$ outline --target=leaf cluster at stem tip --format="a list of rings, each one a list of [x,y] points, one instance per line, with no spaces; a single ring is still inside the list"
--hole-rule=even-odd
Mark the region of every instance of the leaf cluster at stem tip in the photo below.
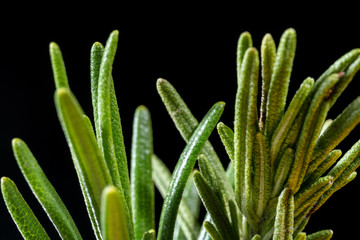
[[[248,32],[241,33],[238,43],[236,59],[237,81],[233,126],[219,121],[226,104],[220,101],[214,104],[199,122],[176,89],[165,79],[158,79],[156,85],[159,95],[175,126],[186,144],[172,173],[153,150],[153,132],[150,110],[142,104],[136,108],[133,118],[130,165],[126,153],[120,114],[112,72],[120,32],[115,30],[109,36],[105,45],[95,42],[90,50],[90,72],[92,117],[87,116],[71,90],[60,48],[55,42],[50,43],[49,49],[55,86],[54,100],[58,118],[68,145],[94,235],[97,240],[271,240],[328,240],[334,233],[328,229],[307,235],[305,228],[310,218],[333,194],[353,180],[357,174],[355,170],[360,166],[360,139],[344,155],[336,147],[360,122],[360,97],[357,98],[334,119],[327,119],[327,114],[360,68],[360,49],[353,49],[341,57],[318,78],[306,77],[292,97],[288,95],[297,42],[296,31],[291,28],[284,31],[277,46],[270,33],[264,36],[259,52],[253,45],[252,35]],[[68,240],[80,240],[82,237],[71,215],[25,142],[17,137],[11,142],[16,161],[33,194],[41,205],[61,238]],[[4,176],[1,180],[1,192],[10,214],[24,239],[51,239],[11,179]],[[229,161],[224,168],[225,159],[221,160],[208,139],[215,127],[225,148]],[[155,218],[155,185],[164,199],[157,230]],[[205,219],[200,219],[201,202],[206,210]]]

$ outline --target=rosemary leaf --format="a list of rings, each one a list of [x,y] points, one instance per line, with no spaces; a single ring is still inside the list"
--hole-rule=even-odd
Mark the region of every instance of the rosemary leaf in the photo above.
[[[133,236],[131,237],[129,226],[129,222],[131,222],[131,219],[127,219],[126,209],[126,204],[125,199],[123,193],[119,191],[116,187],[112,186],[107,186],[104,190],[102,194],[101,203],[101,225],[103,240],[119,240],[117,239],[127,240],[134,239]]]
[[[304,212],[308,212],[311,208],[330,187],[332,186],[333,182],[333,178],[329,176],[328,176],[321,178],[309,187],[303,191],[302,192],[298,192],[295,196],[295,207],[294,216],[297,217],[302,213]]]
[[[356,177],[357,173],[353,171],[358,168],[360,165],[360,158],[357,158],[353,163],[349,165],[349,166],[344,173],[343,173],[336,179],[331,187],[324,193],[322,197],[316,204],[313,208],[310,213],[311,214],[318,210],[333,194],[353,180]]]
[[[200,172],[194,172],[194,181],[200,197],[204,205],[209,213],[216,228],[222,237],[222,239],[235,239],[236,234],[234,232],[228,216],[226,208],[222,200],[213,192],[209,183],[208,183]]]
[[[74,165],[78,175],[79,180],[93,228],[97,239],[101,239],[99,225],[100,227],[100,213],[100,201],[102,190],[108,185],[112,184],[111,178],[102,155],[99,150],[93,131],[89,128],[89,124],[83,116],[83,112],[79,104],[76,99],[68,89],[64,88],[59,88],[55,94],[55,102],[59,120],[61,124],[71,152]]]
[[[136,109],[133,124],[133,129],[131,155],[131,185],[133,216],[135,240],[141,240],[145,231],[155,228],[155,202],[154,186],[152,180],[152,166],[153,144],[151,118],[149,110],[144,106],[140,106]]]
[[[238,76],[239,76],[241,69],[241,65],[243,61],[246,51],[253,46],[253,42],[251,36],[252,35],[248,32],[243,32],[240,36],[238,40],[237,49],[237,58],[236,60],[237,64],[237,68]]]
[[[65,66],[60,48],[55,42],[51,42],[49,46],[49,50],[51,62],[56,89],[61,88],[69,88],[68,80],[66,72]]]
[[[349,134],[360,122],[360,97],[358,97],[337,117],[318,139],[315,147],[311,162],[307,171],[306,175],[312,174],[322,162],[323,158]]]
[[[273,188],[271,196],[273,197],[277,197],[280,193],[284,187],[285,183],[288,179],[290,173],[291,167],[294,161],[294,150],[291,148],[287,148],[281,157],[274,176],[273,184]]]
[[[256,213],[259,218],[261,218],[270,198],[271,184],[271,178],[270,159],[269,148],[267,140],[262,132],[257,132],[255,139],[255,145],[254,149],[255,149],[253,161],[254,165],[253,173],[254,177],[253,182],[253,190],[252,195],[254,203],[254,208]]]
[[[316,169],[316,170],[311,173],[302,184],[302,187],[310,184],[315,181],[325,173],[338,159],[341,156],[342,152],[341,150],[337,150],[335,149],[329,153],[321,163]],[[309,167],[309,169],[311,165],[310,163]]]
[[[212,131],[215,127],[223,111],[225,103],[221,102],[218,102],[210,109],[196,129],[182,153],[176,166],[172,176],[162,209],[160,220],[158,235],[158,240],[165,240],[172,239],[177,213],[183,192],[187,181],[195,164],[197,156],[210,135]]]
[[[193,133],[198,125],[197,119],[195,118],[186,104],[174,87],[170,83],[164,79],[158,79],[157,84],[157,89],[160,96],[168,112],[184,140],[188,142]],[[233,189],[230,184],[226,177],[226,173],[222,164],[213,147],[209,141],[206,141],[200,153],[205,155],[211,163],[214,169],[218,169],[215,173],[217,176],[218,181],[222,183],[227,194],[226,197],[226,201],[234,197]]]
[[[156,240],[156,233],[154,229],[152,229],[144,233],[143,238],[142,236],[142,240]]]
[[[236,239],[240,239],[240,234],[239,230],[240,228],[240,223],[243,221],[241,220],[239,222],[239,218],[241,219],[242,217],[241,213],[240,213],[236,204],[233,200],[230,200],[228,203],[230,214],[231,223],[234,234],[235,232]]]
[[[199,230],[199,225],[197,219],[199,212],[200,207],[198,203],[199,199],[198,197],[192,200],[184,197],[187,195],[186,190],[190,191],[189,183],[193,184],[192,183],[193,176],[191,174],[184,190],[183,197],[180,203],[177,221],[180,225],[183,233],[187,239],[191,240],[195,240],[198,234]],[[156,186],[163,198],[167,197],[166,196],[168,187],[171,180],[171,174],[169,170],[166,166],[157,156],[153,154],[152,159],[152,167],[153,175],[152,173],[153,180]],[[195,204],[193,205],[193,201]],[[175,231],[174,234],[175,237]]]
[[[100,67],[98,81],[98,99],[97,103],[99,127],[100,128],[97,132],[99,133],[98,139],[100,140],[99,143],[100,148],[104,156],[106,163],[111,175],[112,180],[115,186],[120,190],[122,190],[122,183],[120,179],[120,174],[118,169],[118,165],[116,157],[113,137],[114,131],[112,123],[112,117],[111,110],[112,100],[110,95],[111,89],[110,91],[112,79],[111,75],[112,69],[112,63],[113,63],[117,46],[118,36],[118,32],[114,30],[109,37],[106,45],[104,51]]]
[[[47,214],[62,239],[82,239],[80,234],[70,214],[54,188],[47,178],[35,158],[26,144],[21,139],[13,139],[12,144],[13,150],[18,164],[24,176],[32,191]]]
[[[262,89],[260,109],[259,127],[261,131],[264,131],[264,128],[266,116],[266,108],[269,89],[270,87],[271,77],[273,73],[273,70],[276,57],[276,48],[275,43],[271,35],[270,34],[266,34],[263,39],[261,45],[261,49],[262,83]]]
[[[332,64],[316,81],[314,85],[313,92],[313,93],[317,91],[317,90],[329,76],[335,73],[344,72],[349,68],[352,72],[353,73],[354,68],[352,67],[356,66],[351,64],[358,61],[360,54],[360,49],[354,49],[345,54]],[[351,78],[347,78],[345,82],[343,79],[343,84],[341,85],[344,85],[344,83],[349,83],[349,80],[351,80]],[[339,95],[340,91],[338,89],[338,94],[336,95]],[[352,65],[350,69],[349,66]],[[342,91],[345,88],[343,87]]]
[[[204,224],[204,226],[207,231],[210,235],[213,240],[223,240],[223,239],[222,235],[218,232],[216,228],[211,222],[207,221],[205,221]]]
[[[234,134],[232,130],[222,122],[219,122],[217,126],[218,133],[224,146],[227,153],[230,159],[233,160],[234,158]]]
[[[288,240],[292,239],[294,228],[293,223],[294,225],[294,198],[291,192],[291,188],[285,188],[282,192],[279,198],[279,200],[276,211],[276,216],[274,226],[274,233],[273,240]]]
[[[327,113],[330,107],[330,102],[326,100],[328,100],[331,95],[331,90],[343,75],[341,74],[331,74],[327,79],[320,87],[313,98],[309,107],[297,144],[296,143],[295,159],[289,179],[289,186],[295,194],[300,186],[305,176],[306,170],[310,161],[312,153],[315,147],[316,141],[319,135],[322,125],[326,118]]]
[[[256,129],[257,109],[256,111],[257,103],[257,92],[258,72],[259,64],[258,53],[255,48],[249,48],[245,54],[238,80],[238,87],[236,96],[235,107],[234,139],[235,184],[235,195],[243,213],[249,218],[249,213],[245,210],[250,208],[250,204],[247,200],[251,190],[251,166],[252,150]]]
[[[285,113],[275,131],[272,137],[271,144],[271,155],[272,167],[276,169],[276,162],[277,156],[280,150],[280,148],[289,132],[291,127],[293,124],[301,108],[313,85],[314,81],[312,78],[306,78],[303,82],[294,96],[291,101],[288,108]]]
[[[90,67],[91,87],[91,91],[92,103],[94,119],[95,126],[97,139],[99,143],[100,141],[100,128],[99,124],[98,105],[98,86],[100,70],[101,63],[104,50],[104,48],[102,44],[98,42],[97,42],[92,45],[90,59]]]
[[[298,234],[297,235],[295,239],[296,240],[306,240],[306,233],[302,232]]]
[[[331,230],[324,230],[308,235],[306,238],[306,240],[330,240],[333,234],[333,231]]]
[[[260,235],[257,235],[253,236],[251,240],[261,240],[261,236]]]
[[[285,31],[281,37],[275,60],[274,67],[269,88],[266,110],[266,116],[265,135],[270,138],[278,125],[282,117],[286,102],[287,95],[289,83],[293,62],[295,56],[296,44],[296,34],[295,30],[290,28]]]
[[[46,232],[28,205],[12,180],[6,177],[1,177],[1,189],[4,200],[8,210],[17,227],[24,239],[43,239],[45,240],[50,239]]]

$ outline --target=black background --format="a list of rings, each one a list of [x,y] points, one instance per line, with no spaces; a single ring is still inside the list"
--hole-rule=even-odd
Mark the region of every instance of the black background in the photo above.
[[[360,46],[360,38],[356,8],[343,2],[341,6],[316,7],[311,4],[286,6],[255,3],[248,6],[242,3],[238,5],[215,4],[193,5],[146,3],[135,3],[129,7],[103,3],[77,7],[60,2],[46,5],[34,4],[2,7],[0,23],[0,79],[1,83],[0,106],[1,110],[0,121],[0,175],[12,178],[53,240],[59,238],[56,232],[29,189],[17,166],[11,150],[11,138],[21,137],[29,146],[68,208],[85,239],[94,239],[68,149],[57,117],[53,102],[54,87],[47,45],[52,41],[57,42],[62,49],[72,90],[87,114],[92,117],[89,72],[89,54],[92,43],[98,41],[104,43],[112,30],[118,29],[120,33],[119,44],[113,72],[120,110],[127,153],[130,149],[132,119],[135,108],[141,104],[147,105],[152,114],[154,137],[154,150],[172,170],[185,144],[173,125],[156,91],[155,82],[160,77],[169,80],[181,94],[199,120],[214,103],[221,100],[227,103],[222,119],[227,125],[232,126],[234,101],[236,89],[235,55],[238,36],[244,31],[251,32],[255,46],[259,48],[263,35],[270,32],[277,43],[283,31],[290,26],[296,29],[298,37],[298,44],[289,93],[291,97],[303,79],[309,76],[316,78],[339,57],[349,50]],[[335,195],[312,217],[306,229],[308,233],[329,228],[334,230],[334,239],[357,239],[355,235],[358,226],[360,181],[357,179]],[[0,239],[22,239],[1,200],[0,209]],[[360,75],[356,76],[329,114],[332,119],[359,94]],[[345,152],[360,137],[360,129],[356,128],[339,147]],[[225,164],[229,161],[215,132],[210,139]],[[156,194],[157,222],[161,208],[162,198]]]

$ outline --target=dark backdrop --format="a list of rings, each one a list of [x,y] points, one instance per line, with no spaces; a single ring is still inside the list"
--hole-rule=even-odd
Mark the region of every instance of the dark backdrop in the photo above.
[[[57,42],[62,49],[72,90],[88,115],[92,115],[89,74],[89,54],[92,43],[98,40],[104,44],[111,30],[118,29],[120,33],[119,44],[113,72],[120,110],[126,146],[129,154],[132,120],[135,107],[143,103],[151,110],[154,133],[154,150],[172,169],[185,144],[173,125],[158,96],[155,85],[157,78],[161,77],[167,79],[176,87],[199,120],[216,101],[225,101],[227,105],[221,120],[232,127],[234,100],[236,88],[235,56],[237,39],[241,32],[248,31],[252,33],[255,46],[259,48],[263,34],[271,32],[277,44],[283,31],[289,27],[295,28],[298,36],[298,44],[289,94],[293,95],[302,80],[308,76],[316,78],[334,61],[347,51],[360,46],[360,37],[357,26],[357,17],[351,6],[315,9],[313,5],[299,6],[266,6],[259,4],[245,5],[193,5],[135,4],[129,7],[99,3],[95,5],[79,7],[58,3],[44,6],[31,4],[15,6],[5,6],[1,7],[0,36],[1,107],[0,124],[2,129],[0,137],[0,175],[12,178],[52,238],[58,239],[56,232],[29,189],[17,166],[11,150],[11,138],[18,137],[26,141],[71,213],[85,239],[93,239],[92,233],[69,152],[57,118],[53,102],[54,87],[47,45],[52,41]],[[306,229],[308,233],[329,228],[335,231],[334,239],[352,238],[358,226],[357,216],[360,212],[358,204],[360,197],[360,180],[356,180],[337,193],[312,218]],[[0,204],[0,239],[22,239],[1,199]],[[360,76],[356,76],[354,80],[328,115],[333,118],[359,94]],[[215,132],[210,138],[225,164],[229,161]],[[360,137],[360,128],[356,129],[340,147],[345,151]],[[157,222],[161,208],[162,198],[157,193]]]

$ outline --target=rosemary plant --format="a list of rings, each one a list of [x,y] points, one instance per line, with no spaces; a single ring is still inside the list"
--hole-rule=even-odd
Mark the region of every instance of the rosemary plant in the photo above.
[[[157,82],[158,92],[177,128],[187,143],[173,172],[154,154],[150,111],[144,106],[139,106],[134,114],[130,172],[128,168],[118,106],[112,76],[112,67],[117,47],[118,31],[111,33],[105,46],[95,42],[91,50],[91,87],[93,111],[93,120],[86,116],[70,89],[61,52],[57,44],[50,43],[50,53],[56,88],[54,99],[59,119],[69,146],[95,237],[99,240],[125,239],[134,240],[211,240],[286,240],[291,239],[324,240],[332,238],[332,230],[325,230],[307,235],[304,230],[312,214],[316,211],[337,191],[355,178],[360,162],[360,140],[341,158],[342,152],[335,148],[360,121],[360,98],[355,99],[335,120],[326,120],[328,111],[360,68],[360,49],[354,49],[339,59],[315,81],[309,77],[304,80],[290,102],[286,103],[289,83],[296,46],[296,32],[292,29],[287,29],[282,36],[277,50],[273,39],[269,33],[263,38],[260,54],[252,45],[251,35],[247,32],[240,35],[237,51],[237,65],[238,87],[235,105],[234,127],[230,127],[219,121],[225,104],[221,102],[215,103],[199,124],[176,89],[167,81],[161,78]],[[27,146],[22,140],[15,138],[12,143],[14,154],[21,171],[35,196],[42,206],[62,239],[83,239],[70,214]],[[24,239],[50,239],[12,180],[4,176],[1,180],[1,190],[8,209]],[[230,160],[226,170],[208,139],[216,124],[218,132]],[[155,232],[154,183],[164,199],[158,228]],[[205,219],[199,224],[199,213],[201,200],[207,211]],[[258,88],[260,66],[262,83],[260,97]],[[193,170],[197,162],[199,170]]]

